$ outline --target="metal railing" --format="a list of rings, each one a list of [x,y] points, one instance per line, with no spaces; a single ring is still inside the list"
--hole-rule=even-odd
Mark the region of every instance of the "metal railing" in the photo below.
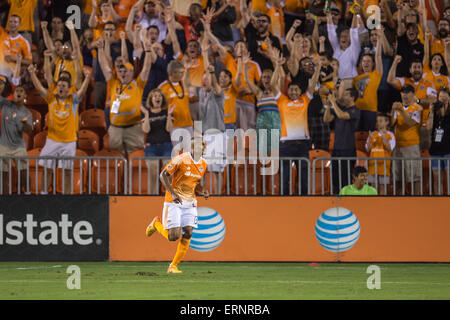
[[[78,194],[126,194],[128,185],[127,180],[127,160],[122,157],[113,156],[65,157],[35,156],[28,156],[24,157],[0,157],[0,194]]]
[[[342,187],[352,183],[350,173],[354,164],[373,168],[372,174],[377,178],[369,182],[383,195],[450,195],[450,158],[411,158],[329,157],[320,157],[312,160],[295,157],[282,157],[278,159],[267,157],[240,157],[225,163],[223,172],[214,172],[209,165],[201,183],[214,195],[336,195]],[[170,158],[158,158],[136,157],[129,160],[119,156],[53,157],[29,156],[25,157],[0,157],[0,194],[98,194],[163,195],[164,191],[159,178],[160,173]],[[438,161],[434,171],[432,167],[432,160]],[[407,171],[406,167],[415,167],[417,169]],[[46,166],[42,166],[46,160],[51,163]],[[17,170],[20,161],[21,170]]]

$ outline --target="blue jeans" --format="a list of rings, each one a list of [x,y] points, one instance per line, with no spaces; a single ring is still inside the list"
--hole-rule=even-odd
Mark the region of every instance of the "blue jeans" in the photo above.
[[[447,155],[438,155],[440,156],[433,155],[430,157],[435,158],[448,158],[448,160],[431,160],[432,170],[446,170],[448,169],[448,165],[450,161],[450,154],[445,154]],[[440,165],[439,167],[439,163],[440,161]]]
[[[172,150],[173,146],[171,142],[166,142],[162,143],[154,144],[147,145],[149,144],[146,144],[144,149],[146,158],[147,157],[171,157]]]

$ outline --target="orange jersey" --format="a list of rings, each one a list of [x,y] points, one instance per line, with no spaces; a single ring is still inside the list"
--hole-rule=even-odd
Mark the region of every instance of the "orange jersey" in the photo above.
[[[367,138],[366,148],[369,153],[369,157],[380,158],[384,158],[391,157],[392,152],[395,147],[395,136],[391,131],[387,131],[384,136],[388,140],[390,147],[390,151],[386,148],[383,142],[383,135],[379,131],[375,131],[372,135]],[[378,160],[376,163],[377,167],[375,171],[375,162],[374,160],[369,161],[369,166],[368,173],[371,175],[383,175],[390,176],[390,170],[391,160]],[[369,142],[371,146],[370,151],[368,148]],[[384,170],[386,165],[386,174]]]
[[[284,20],[283,5],[280,7],[271,6],[267,3],[268,10],[267,14],[270,18],[271,19],[270,30],[271,33],[281,39],[284,39],[285,35],[285,25]]]
[[[72,85],[74,84],[76,79],[77,79],[77,75],[75,69],[75,61],[71,59],[72,60],[67,60],[60,58],[62,57],[57,57],[54,63],[55,65],[54,81],[57,82],[59,78],[60,72],[65,71],[69,72],[71,75],[71,79]],[[81,71],[83,64],[83,60],[81,56],[79,63],[80,63],[80,69]]]
[[[192,66],[189,70],[189,77],[190,83],[192,86],[201,87],[203,86],[203,81],[202,83],[203,76],[205,72],[204,65],[204,60],[202,55],[199,55],[198,57],[191,60],[192,62]],[[182,61],[183,61],[184,54],[180,54],[177,58],[177,60]]]
[[[131,81],[128,85],[124,86],[117,77],[112,77],[108,82],[107,86],[110,88],[110,106],[111,104],[110,120],[111,124],[117,126],[127,126],[141,123],[141,115],[140,106],[142,99],[143,92],[146,82],[144,81],[138,76],[135,80]],[[114,105],[116,101],[120,102],[118,109],[114,110]]]
[[[449,88],[449,83],[450,77],[448,76],[443,75],[439,73],[437,74],[432,71],[427,64],[425,67],[424,65],[424,73],[423,78],[427,80],[428,80],[434,84],[434,88],[437,90],[444,86],[448,88]]]
[[[224,120],[225,124],[231,123],[235,123],[236,121],[236,101],[238,93],[234,85],[232,83],[228,88],[224,89],[225,102],[224,105]]]
[[[416,121],[416,125],[410,127],[405,123],[405,119],[399,111],[394,112],[394,119],[396,119],[395,138],[399,147],[406,147],[414,145],[418,145],[420,141],[419,138],[419,133],[420,125],[422,117],[422,107],[415,103],[408,106],[403,106],[405,113],[407,113],[409,117]]]
[[[278,104],[281,122],[281,133],[280,140],[301,140],[310,139],[308,123],[308,109],[309,103],[312,98],[312,96],[307,92],[294,101],[282,94],[278,100]]]
[[[173,115],[174,118],[173,123],[173,128],[182,127],[193,126],[193,122],[191,116],[189,106],[189,93],[184,86],[182,87],[180,83],[171,83],[167,80],[160,84],[158,88],[162,90],[168,102],[168,105],[176,105]]]
[[[38,0],[7,0],[10,5],[8,20],[13,15],[18,15],[21,19],[21,23],[18,31],[27,31],[34,32],[35,28],[33,18],[33,16]]]
[[[444,40],[439,39],[433,36],[431,36],[430,47],[430,57],[436,53],[440,53],[445,60],[445,47]]]
[[[408,85],[412,85],[415,89],[415,94],[418,99],[425,99],[429,96],[438,96],[434,86],[433,82],[423,78],[419,81],[415,82],[412,78],[401,77],[403,78],[397,78],[397,83],[395,87],[396,89],[400,90],[402,86]],[[421,123],[425,126],[429,113],[429,106],[423,110]]]
[[[51,86],[47,90],[55,95],[57,94],[57,83],[55,82],[53,82]],[[69,95],[72,95],[77,92],[76,88],[72,85],[70,89],[69,90]]]
[[[255,62],[251,60],[247,65],[249,75],[249,79],[255,83],[259,82],[261,77],[261,71],[259,65]],[[237,62],[231,54],[227,52],[226,57],[222,61],[225,65],[227,70],[231,71],[233,78],[233,82],[235,85],[235,79],[237,72]],[[242,100],[254,104],[255,102],[255,97],[253,94],[243,95],[239,94],[237,97],[237,100]],[[249,89],[245,82],[243,73],[240,80],[241,84],[239,88],[244,88]]]
[[[9,55],[15,57],[22,54],[22,57],[31,61],[32,59],[31,48],[30,44],[22,35],[18,34],[16,37],[12,38],[11,36],[7,35],[4,40],[4,55]],[[15,72],[16,62],[10,62],[6,63],[9,68],[11,74]]]
[[[65,99],[59,99],[52,93],[50,91],[45,99],[48,104],[49,111],[48,114],[48,138],[54,141],[67,143],[77,141],[78,121],[78,110],[79,100],[76,94],[70,95]]]
[[[376,112],[378,107],[377,94],[378,88],[381,81],[382,75],[380,74],[374,69],[373,71],[367,74],[361,74],[355,77],[353,81],[354,87],[358,90],[359,96],[355,103],[356,107],[357,107],[361,110],[371,111]]]
[[[183,200],[192,201],[196,199],[195,190],[196,187],[203,177],[207,167],[207,163],[202,157],[196,163],[189,152],[185,152],[175,157],[166,165],[165,170],[168,174],[172,176],[172,181],[171,186],[173,189]],[[172,197],[170,192],[166,191],[165,196],[165,202],[173,203]]]

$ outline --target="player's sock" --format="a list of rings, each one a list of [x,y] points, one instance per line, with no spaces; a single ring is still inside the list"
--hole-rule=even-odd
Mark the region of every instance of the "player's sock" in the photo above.
[[[163,225],[160,221],[156,221],[154,224],[155,227],[160,234],[168,240],[168,230],[165,229]]]
[[[173,260],[171,265],[173,266],[177,266],[185,256],[190,244],[190,239],[181,238],[181,239],[178,244],[176,253]]]

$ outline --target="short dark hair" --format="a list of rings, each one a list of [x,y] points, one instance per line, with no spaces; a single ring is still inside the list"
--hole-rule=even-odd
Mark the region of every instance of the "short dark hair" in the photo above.
[[[160,30],[158,26],[156,25],[151,25],[146,29],[148,30],[152,29],[156,29],[158,32],[159,35],[160,31]]]
[[[377,112],[377,117],[382,117],[386,118],[389,123],[391,119],[391,117],[388,113],[380,112],[378,114]]]
[[[359,176],[359,175],[363,173],[367,173],[368,172],[366,168],[362,166],[354,166],[356,167],[352,168],[351,172],[352,178],[355,178]]]
[[[415,23],[407,23],[405,29],[408,30],[410,28],[414,28],[418,33],[419,31],[419,29],[417,24]]]
[[[22,19],[20,16],[19,16],[15,14],[13,14],[9,17],[11,18],[13,17],[17,17],[21,23]]]
[[[226,74],[226,75],[232,79],[232,74],[228,69],[224,69],[219,72],[222,73],[222,72]]]
[[[67,83],[69,88],[71,88],[71,80],[66,78],[59,78],[57,82],[57,83],[61,82],[65,82]]]
[[[356,88],[352,87],[348,88],[347,87],[346,91],[349,91],[351,97],[353,97],[355,101],[358,99],[359,95],[358,90]]]
[[[269,15],[265,14],[261,14],[260,17],[266,17],[267,18],[269,23],[271,23],[271,19]]]
[[[420,63],[423,67],[423,62],[422,60],[418,58],[415,58],[411,60],[409,67],[410,67],[415,63]]]

